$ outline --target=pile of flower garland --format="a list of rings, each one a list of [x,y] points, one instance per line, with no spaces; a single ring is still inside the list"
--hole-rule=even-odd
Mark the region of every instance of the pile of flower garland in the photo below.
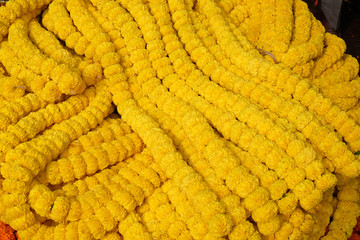
[[[0,12],[0,220],[16,229],[21,239],[81,239],[128,240],[167,239],[241,240],[246,239],[346,239],[350,236],[360,214],[360,163],[358,153],[360,149],[360,91],[359,66],[357,60],[344,53],[346,47],[342,39],[327,33],[301,0],[146,0],[10,0]]]

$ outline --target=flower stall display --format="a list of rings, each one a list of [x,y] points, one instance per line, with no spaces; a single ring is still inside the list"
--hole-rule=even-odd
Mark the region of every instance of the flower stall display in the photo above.
[[[174,239],[224,240],[297,239],[329,240],[350,238],[360,213],[360,102],[359,64],[356,59],[345,53],[346,45],[342,39],[327,33],[301,0],[146,0],[10,0],[0,10],[0,203],[1,239],[127,240]]]

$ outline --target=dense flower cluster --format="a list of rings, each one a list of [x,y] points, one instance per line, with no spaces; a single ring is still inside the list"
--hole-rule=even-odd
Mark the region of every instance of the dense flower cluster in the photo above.
[[[198,239],[210,240],[277,239],[348,239],[360,213],[360,106],[360,90],[359,65],[352,56],[345,54],[345,44],[342,39],[327,33],[301,0],[253,0],[249,1],[215,0],[10,0],[0,12],[0,221],[16,229],[21,239],[101,239],[105,240]]]

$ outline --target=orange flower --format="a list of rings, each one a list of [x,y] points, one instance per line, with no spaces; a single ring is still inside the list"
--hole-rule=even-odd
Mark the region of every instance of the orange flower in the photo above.
[[[357,220],[357,225],[354,227],[353,232],[350,238],[348,239],[351,240],[360,240],[360,217],[358,217]]]
[[[3,240],[14,240],[19,239],[15,230],[13,230],[10,226],[6,224],[1,221],[0,222],[0,239]]]

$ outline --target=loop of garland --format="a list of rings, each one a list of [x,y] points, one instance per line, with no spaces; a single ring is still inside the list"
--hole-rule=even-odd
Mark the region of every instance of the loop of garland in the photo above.
[[[10,0],[0,11],[0,221],[16,229],[20,239],[150,239],[280,239],[348,239],[360,213],[360,160],[360,103],[359,64],[352,56],[345,54],[346,45],[342,39],[327,33],[301,0],[244,1],[224,0],[52,0]]]

